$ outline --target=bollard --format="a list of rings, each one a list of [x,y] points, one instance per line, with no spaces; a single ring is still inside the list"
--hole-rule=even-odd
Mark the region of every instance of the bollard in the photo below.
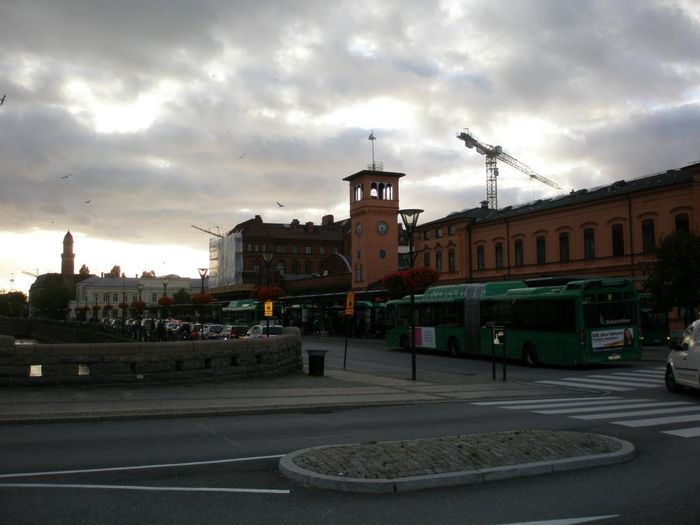
[[[306,350],[308,357],[308,372],[310,376],[324,376],[324,365],[325,355],[327,352],[327,350],[310,349],[312,350]]]

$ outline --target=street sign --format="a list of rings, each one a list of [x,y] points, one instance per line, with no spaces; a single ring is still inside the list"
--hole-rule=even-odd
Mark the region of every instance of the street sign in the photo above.
[[[345,315],[350,316],[354,314],[354,310],[355,294],[353,291],[348,291],[346,295],[345,314]]]
[[[265,301],[264,304],[264,317],[273,317],[273,301]]]

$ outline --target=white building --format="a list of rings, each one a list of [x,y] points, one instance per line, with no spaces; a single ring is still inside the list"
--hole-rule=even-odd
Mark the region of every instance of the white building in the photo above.
[[[76,318],[78,309],[82,307],[94,308],[95,306],[99,307],[98,317],[122,317],[118,306],[122,303],[130,304],[140,300],[146,303],[146,308],[153,306],[158,306],[158,299],[164,295],[172,296],[182,289],[192,295],[201,292],[202,282],[201,278],[180,277],[176,275],[168,275],[163,277],[149,278],[125,277],[106,277],[92,276],[75,284],[76,294],[76,300],[69,302],[70,318]],[[205,291],[208,286],[208,278],[205,278],[204,283]]]

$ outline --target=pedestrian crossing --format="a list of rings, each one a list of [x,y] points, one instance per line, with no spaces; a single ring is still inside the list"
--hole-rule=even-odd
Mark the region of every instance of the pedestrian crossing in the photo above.
[[[664,367],[655,367],[653,368],[640,368],[633,371],[613,372],[602,374],[597,373],[572,377],[565,377],[554,380],[544,380],[536,381],[537,384],[541,384],[616,392],[623,392],[645,388],[655,388],[664,386]]]
[[[632,428],[652,428],[659,427],[661,433],[684,438],[700,437],[700,403],[692,401],[661,401],[645,398],[626,399],[619,396],[602,398],[579,397],[501,401],[475,402],[472,405],[483,406],[492,406],[507,410],[521,410],[544,415],[561,415],[574,419],[588,421],[601,421],[616,425]],[[672,426],[684,428],[668,428]]]

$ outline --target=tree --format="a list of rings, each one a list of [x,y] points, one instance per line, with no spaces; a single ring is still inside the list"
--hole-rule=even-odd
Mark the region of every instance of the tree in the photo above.
[[[14,292],[0,293],[0,315],[11,317],[21,317],[24,309],[27,303],[27,297],[23,292],[15,291]]]
[[[90,271],[88,267],[84,264],[80,267],[78,274],[81,278],[86,278],[90,276]]]
[[[402,297],[410,293],[420,293],[438,280],[438,273],[433,269],[429,267],[418,267],[412,269],[395,272],[384,277],[383,282],[389,296],[395,298]]]
[[[152,270],[150,271],[143,271],[141,275],[141,278],[155,278],[156,276],[155,272]]]
[[[663,238],[656,250],[656,260],[649,265],[648,271],[647,288],[651,292],[657,306],[665,310],[670,310],[676,306],[685,308],[684,321],[688,324],[692,319],[692,309],[700,305],[700,273],[697,269],[700,258],[700,236],[693,233],[679,231]]]
[[[173,298],[176,304],[191,304],[192,302],[191,295],[184,288],[173,294]]]
[[[67,305],[72,296],[72,291],[63,284],[62,276],[59,274],[48,274],[43,276],[37,291],[32,297],[34,312],[40,317],[59,319],[65,318],[65,313]]]
[[[121,275],[121,269],[119,265],[115,265],[111,270],[106,276],[107,277],[120,277]]]

